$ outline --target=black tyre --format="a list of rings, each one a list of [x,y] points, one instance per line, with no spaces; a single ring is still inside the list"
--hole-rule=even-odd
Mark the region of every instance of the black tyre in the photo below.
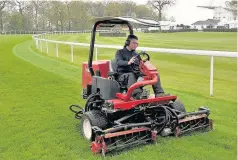
[[[186,112],[184,105],[180,100],[176,99],[172,105],[172,108],[182,112]]]
[[[90,141],[93,141],[95,137],[95,135],[92,129],[92,126],[97,126],[102,129],[105,129],[107,127],[108,123],[108,122],[105,116],[101,111],[97,110],[91,110],[93,111],[89,111],[83,114],[81,119],[80,126],[80,131],[82,136],[86,139]]]
[[[100,94],[91,94],[87,99],[87,101],[85,105],[85,112],[89,112],[87,111],[93,110],[92,105],[93,104],[89,105],[89,104],[94,101],[102,99],[100,98]]]

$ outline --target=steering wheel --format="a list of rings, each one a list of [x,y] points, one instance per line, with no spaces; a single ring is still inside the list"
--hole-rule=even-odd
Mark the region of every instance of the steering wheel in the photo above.
[[[144,57],[145,56],[147,58],[143,59],[143,62],[150,61],[150,57],[149,54],[144,51],[143,51],[139,53],[139,55]]]
[[[140,65],[140,60],[142,60],[142,58],[140,57],[144,56],[142,57],[146,56],[145,60],[144,58],[143,61],[144,62],[149,61],[150,60],[150,56],[145,52],[144,51],[140,52],[136,57],[136,61],[135,59],[134,63],[131,64],[131,66],[134,72],[139,73],[140,72],[139,63]]]

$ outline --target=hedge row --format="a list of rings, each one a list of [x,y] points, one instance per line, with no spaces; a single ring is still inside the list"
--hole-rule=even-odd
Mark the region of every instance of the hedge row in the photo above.
[[[164,30],[158,31],[160,30],[156,30],[148,31],[150,30],[145,30],[144,33],[167,33],[182,32],[198,32],[198,29],[182,29],[180,30]],[[237,32],[237,28],[234,28],[230,29],[204,29],[201,31],[208,32]]]
[[[126,37],[126,33],[99,33],[99,36],[108,37]]]
[[[231,29],[203,29],[204,32],[237,32],[237,28],[233,28]]]

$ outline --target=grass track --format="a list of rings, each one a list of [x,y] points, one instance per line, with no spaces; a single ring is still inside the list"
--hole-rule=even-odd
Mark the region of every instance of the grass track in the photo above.
[[[172,48],[192,49],[205,50],[221,50],[236,51],[237,48],[236,41],[237,40],[236,33],[222,32],[195,32],[167,33],[160,34],[154,33],[144,33],[136,32],[138,33],[134,33],[138,36],[139,40],[139,46],[145,47],[149,47]],[[59,35],[53,35],[49,38],[64,41],[80,42],[82,43],[84,42],[89,43],[90,41],[91,35],[86,33],[87,34],[73,34],[75,35],[70,34],[66,34],[58,36]],[[100,37],[97,35],[96,39],[96,43],[99,44],[116,44],[123,45],[125,41],[125,37],[116,37],[112,38],[104,37]]]

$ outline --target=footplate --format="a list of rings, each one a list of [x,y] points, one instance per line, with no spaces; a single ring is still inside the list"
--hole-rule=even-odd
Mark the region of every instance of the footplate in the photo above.
[[[135,146],[140,144],[144,144],[146,143],[155,141],[156,139],[157,132],[155,131],[151,131],[151,128],[141,127],[139,128],[133,128],[129,130],[116,132],[112,133],[108,133],[104,135],[101,135],[96,137],[94,142],[92,142],[91,147],[92,152],[96,154],[97,153],[102,153],[102,155],[105,155],[105,153],[117,150],[120,150],[130,146]]]

